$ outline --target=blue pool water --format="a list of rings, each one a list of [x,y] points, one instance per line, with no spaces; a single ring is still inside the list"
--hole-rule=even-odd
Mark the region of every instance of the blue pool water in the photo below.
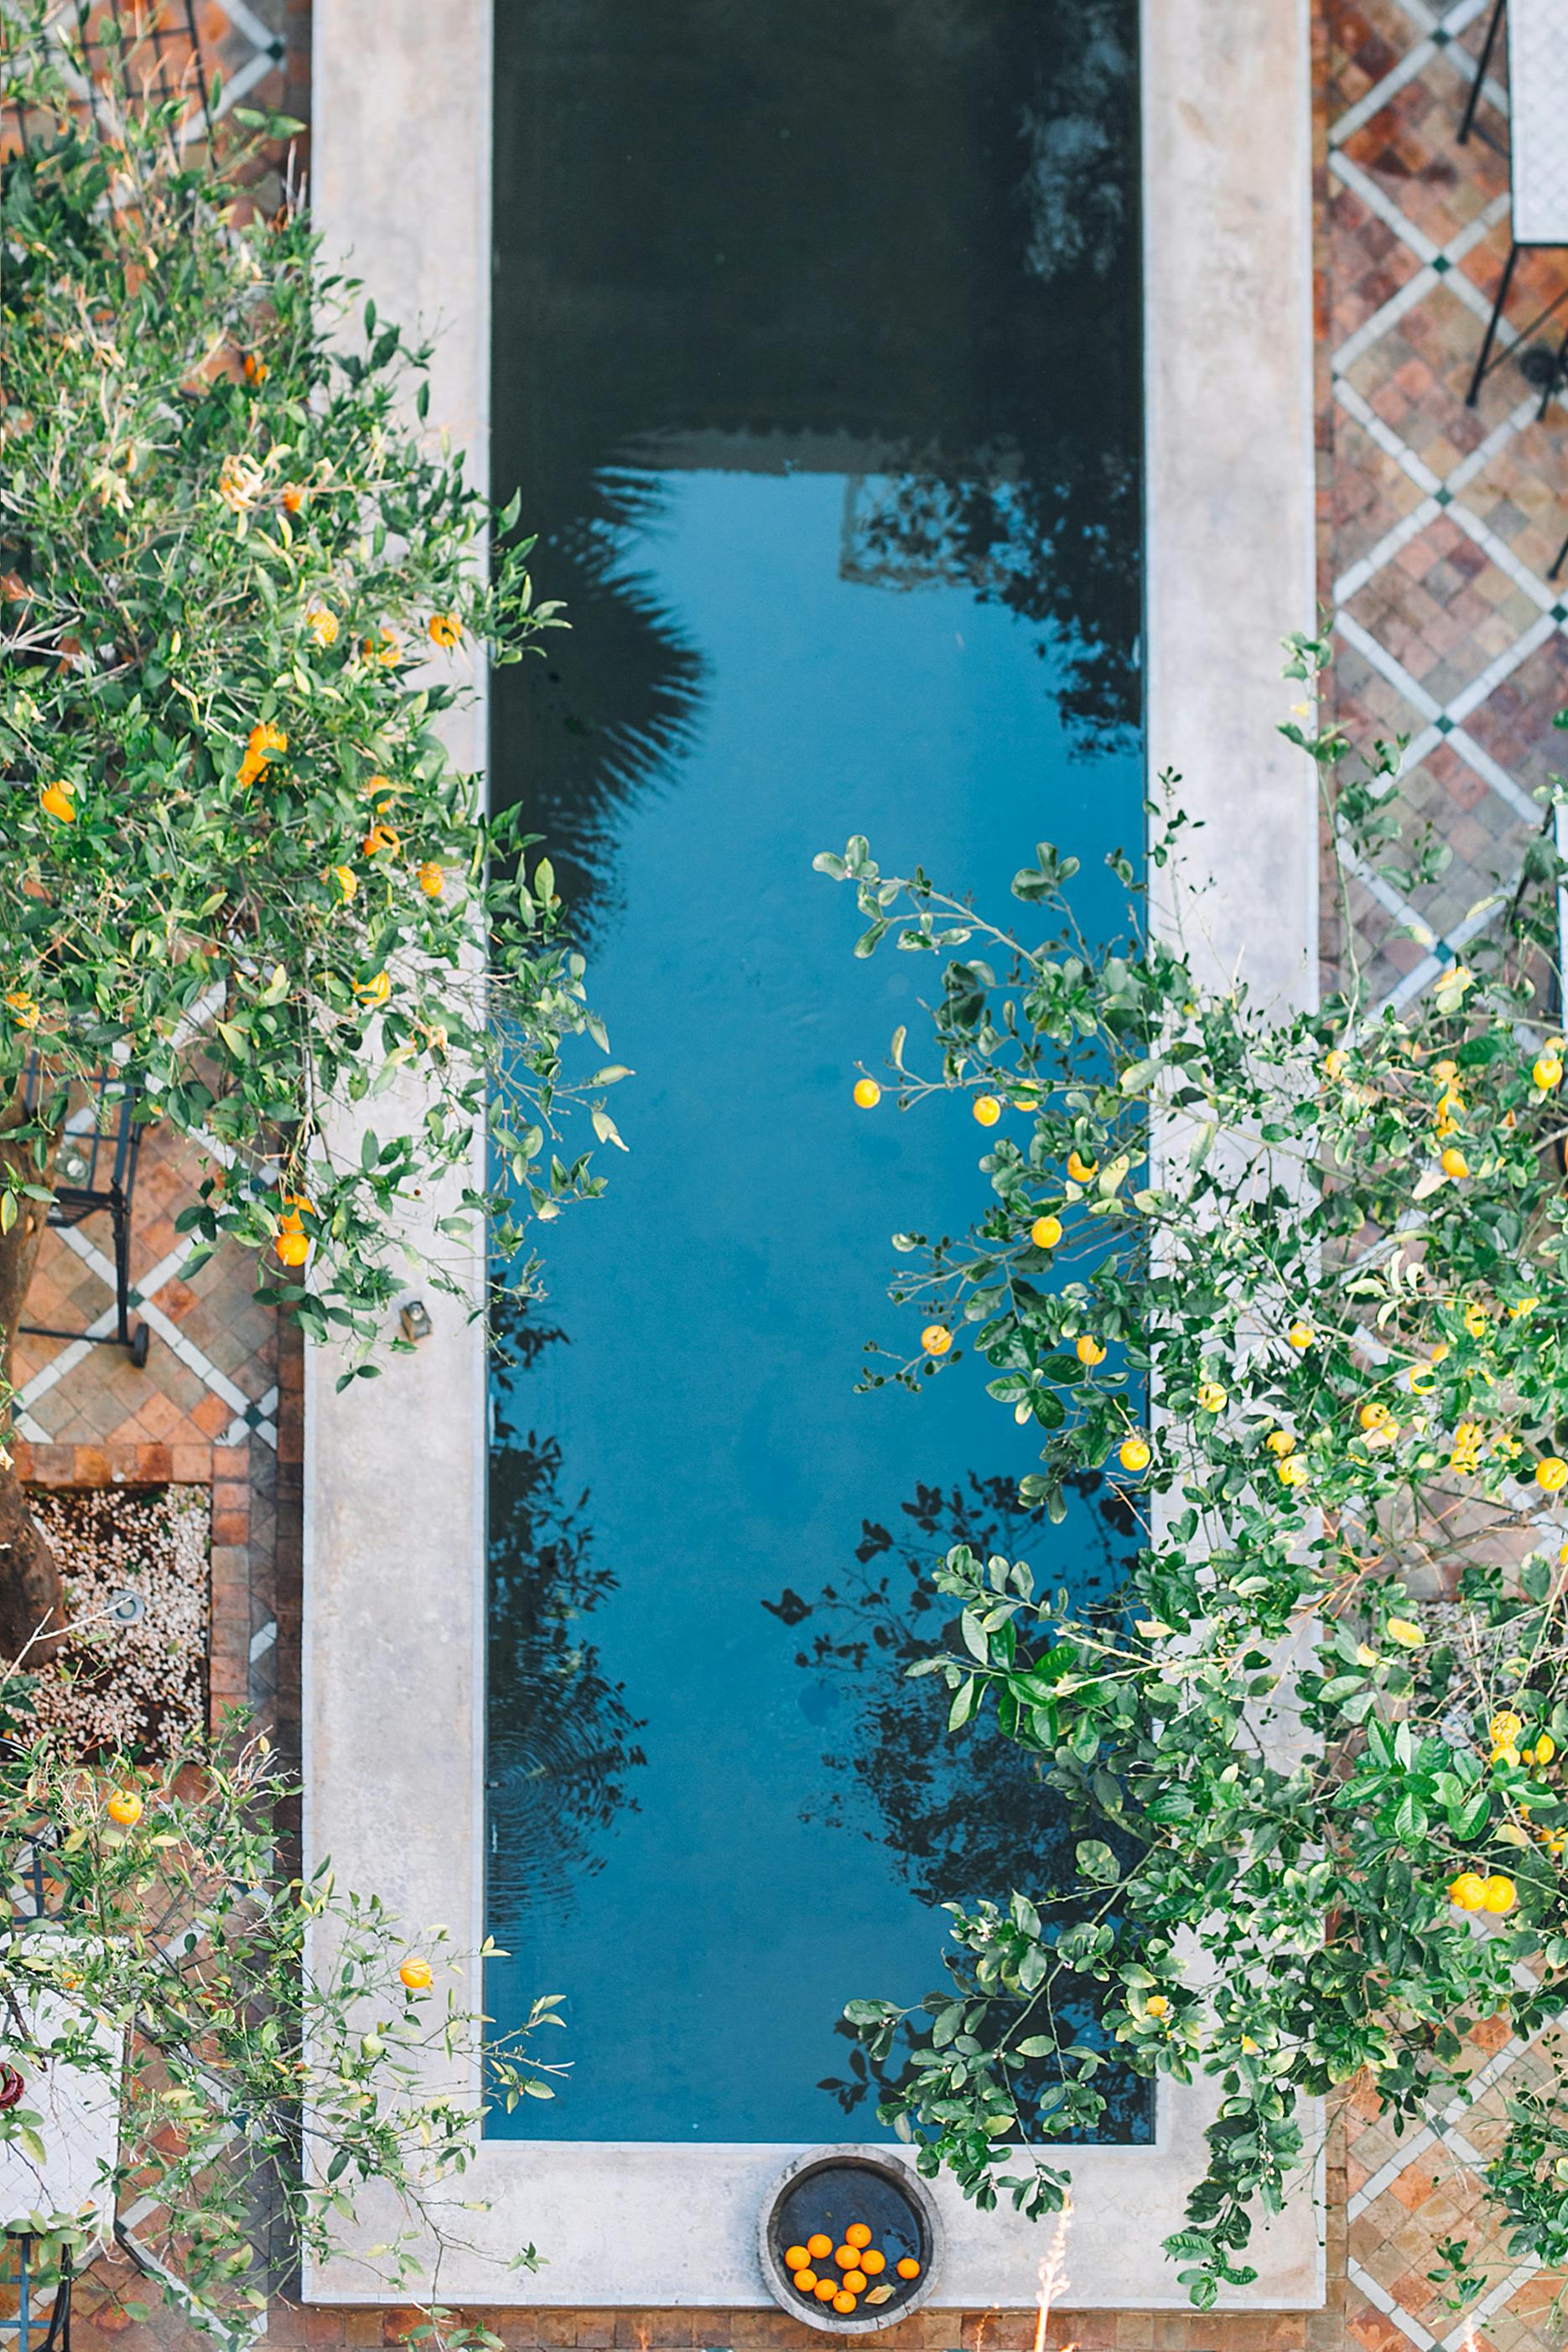
[[[994,907],[1040,836],[1087,852],[1080,919],[1110,932],[1122,907],[1098,854],[1139,845],[1143,768],[1137,681],[1139,438],[1132,5],[997,0],[952,6],[693,5],[651,28],[629,5],[517,5],[498,26],[496,481],[521,480],[542,592],[568,597],[574,632],[497,684],[492,752],[497,794],[522,801],[571,896],[616,1058],[636,1069],[612,1104],[628,1142],[606,1199],[546,1229],[547,1297],[514,1321],[492,1391],[488,1925],[510,1956],[489,1968],[488,2005],[507,2022],[539,1991],[563,1992],[573,2074],[556,2098],[490,2126],[566,2139],[803,2141],[878,2136],[840,2010],[856,1994],[914,2000],[941,1982],[942,1900],[1051,1885],[1069,1864],[1027,1762],[986,1732],[945,1739],[939,1699],[900,1667],[942,1624],[925,1571],[952,1541],[1004,1549],[1082,1591],[1112,1577],[1122,1538],[1093,1495],[1051,1529],[1012,1500],[1035,1450],[963,1360],[921,1391],[855,1392],[868,1339],[912,1351],[921,1315],[886,1301],[891,1231],[961,1227],[984,1205],[983,1140],[961,1101],[860,1113],[849,1087],[936,981],[924,959],[852,960],[853,900],[811,870],[813,854],[862,830],[889,871],[921,865]],[[1145,2137],[1147,2106],[1124,2087],[1114,2135]]]

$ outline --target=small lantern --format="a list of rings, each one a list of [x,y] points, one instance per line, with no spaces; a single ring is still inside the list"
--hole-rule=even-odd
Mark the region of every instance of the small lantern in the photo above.
[[[403,1338],[413,1345],[429,1336],[433,1328],[430,1317],[423,1301],[415,1297],[404,1303],[399,1313],[399,1324]]]

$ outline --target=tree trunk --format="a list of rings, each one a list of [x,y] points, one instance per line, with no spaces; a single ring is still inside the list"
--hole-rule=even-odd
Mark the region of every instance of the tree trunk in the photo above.
[[[28,1666],[46,1663],[59,1647],[66,1622],[66,1603],[58,1565],[51,1548],[34,1521],[21,1483],[10,1460],[12,1341],[34,1274],[47,1217],[47,1202],[18,1195],[18,1215],[9,1233],[0,1235],[0,1436],[5,1457],[0,1465],[0,1657],[15,1660],[25,1653]],[[0,1119],[0,1163],[35,1183],[47,1183],[56,1149],[52,1139],[42,1172],[34,1157],[34,1143],[11,1140],[9,1132],[27,1118],[19,1092]]]

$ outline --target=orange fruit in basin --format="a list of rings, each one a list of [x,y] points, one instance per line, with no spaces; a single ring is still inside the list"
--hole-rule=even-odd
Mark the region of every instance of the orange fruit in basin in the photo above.
[[[842,2284],[845,2291],[857,2295],[866,2291],[868,2280],[862,2271],[858,2268],[845,2273]]]
[[[872,2234],[870,2228],[862,2222],[850,2224],[845,2232],[845,2242],[855,2249],[863,2249],[870,2244]]]
[[[895,2266],[899,2277],[907,2280],[912,2280],[920,2275],[920,2263],[911,2257],[906,2257],[900,2260]]]
[[[818,2280],[814,2290],[816,2298],[826,2303],[835,2300],[839,2291],[837,2282],[830,2278],[823,2278]]]
[[[854,2247],[846,2242],[837,2247],[835,2251],[833,2260],[841,2270],[848,2271],[858,2266],[858,2253]]]
[[[846,2315],[853,2313],[857,2309],[858,2299],[855,2294],[841,2290],[833,2296],[833,2308],[837,2313]]]
[[[796,2289],[804,2294],[809,2294],[815,2290],[818,2284],[816,2273],[807,2266],[795,2269],[794,2275],[794,2284]]]
[[[868,2247],[862,2251],[860,2258],[860,2267],[863,2272],[873,2277],[881,2273],[886,2266],[886,2258],[884,2254],[873,2248]]]
[[[787,2249],[784,2255],[784,2265],[793,2273],[807,2266],[810,2259],[809,2250],[804,2245],[796,2244]]]
[[[811,2235],[806,2242],[806,2251],[811,2258],[821,2260],[830,2255],[833,2250],[833,2241],[826,2233],[818,2232]]]

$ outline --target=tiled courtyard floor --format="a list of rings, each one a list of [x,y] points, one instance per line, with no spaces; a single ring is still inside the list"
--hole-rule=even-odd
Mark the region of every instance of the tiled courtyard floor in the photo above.
[[[1408,1002],[1488,919],[1487,898],[1510,877],[1542,812],[1530,794],[1568,750],[1551,721],[1568,698],[1568,585],[1546,575],[1568,527],[1568,414],[1558,401],[1541,421],[1539,394],[1510,349],[1470,409],[1464,396],[1509,239],[1505,97],[1494,80],[1467,147],[1456,139],[1488,0],[1436,10],[1422,0],[1320,0],[1320,591],[1335,632],[1331,710],[1354,740],[1398,732],[1411,738],[1406,791],[1453,855],[1440,877],[1404,896],[1371,874],[1352,882],[1352,945],[1372,994]],[[297,1705],[299,1359],[251,1299],[248,1267],[221,1256],[188,1279],[174,1221],[192,1182],[192,1159],[154,1135],[142,1161],[133,1269],[153,1339],[143,1373],[110,1349],[25,1341],[22,1430],[32,1475],[49,1482],[210,1480],[215,1493],[213,1697],[276,1705],[286,1732]],[[1479,2168],[1501,2139],[1507,2091],[1547,2063],[1484,2021],[1475,2032],[1471,2100],[1400,2138],[1377,2119],[1367,2085],[1352,2087],[1330,2146],[1330,2307],[1324,2314],[1205,2321],[1178,2314],[1064,2314],[1051,2342],[1202,2352],[1300,2350],[1547,2352],[1568,2336],[1552,2324],[1559,2279],[1532,2272],[1479,2233],[1487,2285],[1467,2311],[1445,2304],[1439,2242],[1477,2231]],[[308,0],[206,0],[196,13],[209,57],[222,57],[233,96],[267,96],[302,117],[308,110]],[[559,2313],[490,2315],[509,2342],[567,2346],[810,2341],[781,2315]],[[79,2352],[148,2352],[180,2334],[168,2317],[133,2318],[121,2298],[139,2299],[124,2263],[103,2263],[81,2284],[77,2332]],[[52,1238],[31,1308],[37,1320],[85,1325],[107,1307],[101,1235],[91,1226],[74,1241]],[[275,2341],[316,2346],[399,2341],[416,2315],[397,2311],[300,2315],[277,2305],[269,2326]],[[1568,284],[1568,256],[1543,254],[1521,266],[1510,314],[1520,324]],[[908,2334],[923,2344],[1008,2345],[1016,2323],[931,2314]],[[1326,895],[1325,968],[1342,976],[1348,945]]]
[[[1546,577],[1568,530],[1568,415],[1555,399],[1546,418],[1514,345],[1468,407],[1466,396],[1509,241],[1506,100],[1494,79],[1466,146],[1456,138],[1491,0],[1432,9],[1422,0],[1328,0],[1321,33],[1323,148],[1320,208],[1320,596],[1334,620],[1331,709],[1354,742],[1397,733],[1411,738],[1405,792],[1453,855],[1442,876],[1406,898],[1373,877],[1351,887],[1355,952],[1372,997],[1408,1001],[1488,921],[1488,899],[1515,877],[1525,841],[1542,821],[1531,792],[1568,761],[1552,716],[1568,702],[1568,583]],[[1518,2049],[1493,2022],[1476,2028],[1473,2100],[1399,2137],[1377,2118],[1367,2085],[1356,2086],[1342,2121],[1348,2189],[1344,2342],[1370,2352],[1445,2351],[1532,2352],[1565,2340],[1551,2321],[1562,2279],[1516,2265],[1480,2222],[1479,2169],[1505,2135],[1507,2092],[1543,2070],[1542,2052]],[[1568,255],[1521,257],[1508,317],[1522,327],[1568,284]],[[1462,2311],[1445,2302],[1440,2242],[1468,2236],[1484,2263],[1485,2289]],[[1325,969],[1342,979],[1346,943],[1326,893]],[[1556,349],[1562,316],[1535,340]]]

